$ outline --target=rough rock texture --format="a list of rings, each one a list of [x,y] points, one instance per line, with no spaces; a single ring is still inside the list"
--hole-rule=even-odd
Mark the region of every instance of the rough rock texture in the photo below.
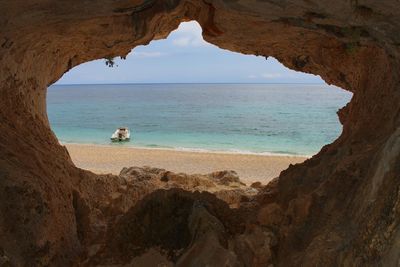
[[[181,256],[194,244],[204,235],[211,235],[215,244],[219,245],[219,239],[214,240],[215,235],[222,235],[225,239],[223,245],[227,245],[227,235],[235,233],[244,227],[245,216],[254,197],[258,194],[259,190],[243,185],[233,171],[226,171],[204,175],[195,175],[177,174],[161,169],[145,167],[123,168],[119,176],[108,175],[98,176],[92,175],[92,179],[86,179],[78,188],[86,193],[80,195],[74,191],[73,201],[79,241],[86,248],[81,255],[78,265],[94,266],[104,264],[130,264],[134,266],[144,266],[168,263],[176,263]],[[206,226],[205,234],[201,234],[198,228],[203,229],[203,225],[212,225],[213,229],[216,223],[221,226],[216,233],[208,231]],[[150,264],[150,260],[154,260],[154,254],[160,256],[156,263]],[[147,259],[145,254],[150,248],[151,252]],[[233,180],[227,183],[223,178]],[[217,254],[219,260],[224,258]]]
[[[137,266],[151,260],[186,266],[210,265],[265,266],[395,266],[400,264],[400,104],[400,3],[396,0],[339,0],[335,1],[287,0],[103,0],[94,1],[17,0],[0,2],[0,167],[0,263],[15,266],[66,266],[82,264],[96,265],[94,254],[106,262],[125,263],[132,259],[113,258],[102,244],[107,240],[131,252]],[[124,189],[126,178],[115,176],[98,176],[74,167],[65,148],[59,145],[49,126],[46,113],[46,88],[72,67],[93,59],[126,55],[134,46],[165,37],[183,21],[196,20],[202,25],[204,38],[219,47],[244,53],[275,57],[289,68],[319,75],[327,82],[341,87],[354,93],[351,102],[337,113],[344,129],[342,135],[305,163],[291,166],[257,195],[233,211],[223,200],[206,193],[156,191],[144,182],[132,184],[132,189]],[[184,231],[184,235],[176,244],[160,227],[159,218],[173,231]],[[140,231],[131,229],[144,221],[146,215],[152,223]],[[142,236],[149,231],[157,234],[147,240]],[[156,212],[162,205],[167,204],[163,215]],[[127,204],[116,203],[111,199],[119,199]],[[137,204],[132,199],[147,199]],[[126,235],[130,240],[118,239]],[[145,252],[136,252],[148,248]]]

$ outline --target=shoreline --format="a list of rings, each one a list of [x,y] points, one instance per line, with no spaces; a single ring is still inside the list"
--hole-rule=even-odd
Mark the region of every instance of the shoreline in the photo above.
[[[83,143],[67,142],[59,141],[62,146],[74,145],[83,146],[94,146],[115,148],[119,148],[151,150],[172,151],[194,153],[219,154],[236,155],[250,155],[272,157],[282,157],[305,158],[309,159],[314,155],[296,154],[283,153],[265,152],[257,152],[242,150],[212,150],[200,148],[192,148],[178,147],[174,148],[166,147],[150,147],[142,146],[126,145],[122,145],[118,146],[116,143],[115,145],[109,144]]]
[[[131,167],[135,166],[140,167],[147,166],[165,169],[176,173],[199,174],[207,174],[215,171],[230,170],[236,171],[242,181],[249,185],[254,182],[258,181],[265,184],[279,175],[282,170],[286,169],[289,165],[303,162],[310,157],[305,157],[289,155],[282,156],[274,155],[246,154],[232,153],[204,152],[183,151],[174,149],[154,148],[146,148],[126,146],[120,146],[89,144],[73,144],[64,142],[60,144],[66,147],[73,161],[77,167],[101,174],[109,173],[118,175],[123,167]]]

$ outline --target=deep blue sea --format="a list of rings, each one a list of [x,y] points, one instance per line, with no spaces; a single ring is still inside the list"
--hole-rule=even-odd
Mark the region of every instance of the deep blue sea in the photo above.
[[[270,153],[300,155],[311,155],[317,153],[323,145],[331,142],[339,136],[342,130],[336,114],[337,110],[350,100],[351,94],[336,87],[320,84],[129,84],[99,85],[54,85],[49,88],[47,102],[49,119],[53,130],[61,142],[70,143],[103,144],[156,148],[223,151],[249,153]],[[119,144],[111,143],[109,138],[116,128],[122,126],[130,127],[132,140],[128,143]]]

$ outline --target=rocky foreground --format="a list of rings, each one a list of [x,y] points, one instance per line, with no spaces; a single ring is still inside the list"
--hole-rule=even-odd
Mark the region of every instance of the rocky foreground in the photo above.
[[[123,168],[119,176],[108,175],[98,176],[94,179],[83,180],[80,186],[88,195],[75,194],[73,203],[76,210],[76,218],[78,229],[78,235],[87,252],[82,257],[78,265],[91,266],[95,265],[130,266],[208,266],[266,266],[270,259],[271,250],[277,239],[272,232],[260,227],[248,225],[249,209],[254,208],[256,196],[266,188],[259,183],[248,186],[241,182],[235,171],[222,171],[204,175],[191,175],[170,172],[163,169],[144,167]]]

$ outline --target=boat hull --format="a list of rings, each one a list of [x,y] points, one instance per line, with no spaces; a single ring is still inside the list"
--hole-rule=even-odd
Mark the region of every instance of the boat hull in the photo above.
[[[130,140],[130,138],[111,138],[109,139],[113,142],[129,142]]]

